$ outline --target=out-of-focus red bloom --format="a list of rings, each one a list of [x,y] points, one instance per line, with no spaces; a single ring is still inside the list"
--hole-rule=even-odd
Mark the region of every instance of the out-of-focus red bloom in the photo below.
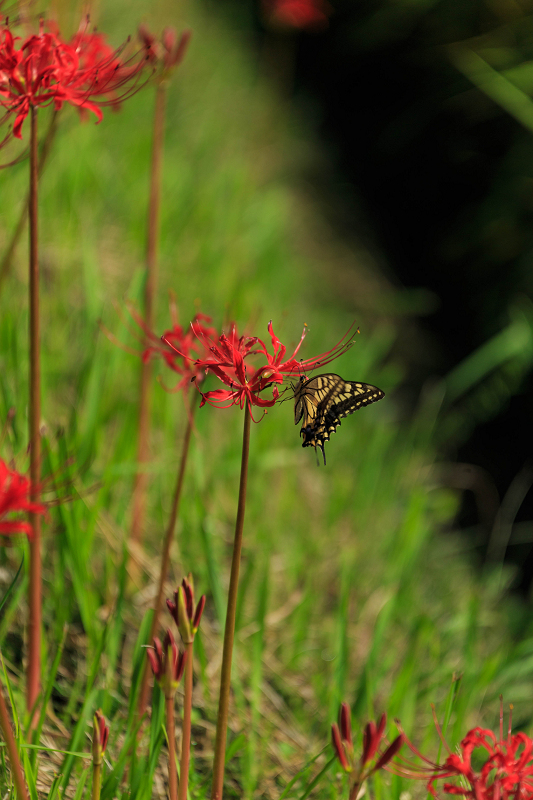
[[[204,341],[215,335],[215,329],[208,326],[212,319],[205,314],[197,313],[187,331],[179,324],[176,304],[173,299],[170,305],[172,328],[168,330],[160,337],[153,333],[147,326],[142,317],[133,306],[128,307],[132,317],[145,334],[146,340],[151,343],[144,350],[142,354],[143,361],[147,361],[154,356],[159,356],[163,358],[169,368],[180,376],[180,380],[171,391],[177,391],[188,388],[192,381],[201,382],[205,376],[205,370],[195,365],[198,358],[206,355]]]
[[[361,784],[372,774],[387,765],[400,749],[403,742],[403,734],[396,737],[392,743],[385,748],[381,755],[373,762],[383,741],[386,722],[386,715],[383,713],[378,724],[372,721],[368,722],[364,729],[362,754],[358,762],[355,757],[351,728],[351,715],[349,706],[344,702],[340,708],[339,723],[332,723],[332,741],[334,749],[344,771],[353,774],[351,783],[350,798],[357,796]]]
[[[287,376],[304,373],[309,370],[323,366],[344,353],[353,343],[352,326],[347,333],[335,347],[323,354],[306,360],[295,360],[308,330],[305,326],[299,342],[291,356],[286,360],[286,348],[277,337],[270,321],[268,328],[274,353],[270,353],[262,340],[253,336],[239,336],[234,324],[228,334],[222,333],[218,340],[204,336],[193,322],[191,327],[202,341],[209,354],[207,358],[196,360],[195,366],[215,375],[229,388],[208,391],[202,394],[201,407],[206,403],[216,407],[225,408],[238,404],[242,409],[247,402],[251,414],[254,405],[264,408],[273,406],[279,398],[278,388],[274,384],[281,385]],[[248,358],[262,356],[266,362],[254,368],[245,362]],[[262,397],[261,393],[273,386],[271,398]]]
[[[45,32],[42,22],[40,32],[21,41],[20,37],[13,37],[8,27],[0,27],[0,104],[6,110],[1,122],[15,116],[12,133],[17,138],[22,139],[22,126],[31,108],[53,104],[57,111],[67,102],[82,111],[90,111],[95,114],[98,122],[104,117],[100,107],[107,105],[116,106],[139,88],[138,76],[148,60],[141,51],[125,61],[120,58],[124,48],[113,50],[106,44],[101,34],[87,31],[87,23],[82,26],[69,44],[63,41],[56,26],[51,22]]]
[[[190,572],[187,578],[183,578],[181,585],[174,591],[174,602],[168,599],[166,601],[168,609],[174,620],[179,630],[183,643],[188,644],[194,641],[194,637],[198,629],[205,605],[206,601],[206,596],[202,595],[196,607],[194,601],[194,587],[192,575]]]
[[[70,73],[66,72],[64,76],[67,93],[65,100],[81,108],[86,107],[79,102],[88,95],[94,99],[101,117],[100,107],[109,105],[116,109],[120,103],[134,94],[145,82],[143,71],[148,62],[148,53],[138,50],[126,55],[127,42],[115,50],[108,45],[102,33],[88,30],[88,20],[86,20],[68,44],[76,53],[78,62]]]
[[[263,0],[263,14],[266,21],[269,26],[285,29],[322,29],[328,26],[328,18],[332,12],[331,6],[324,0]]]
[[[533,796],[533,740],[523,732],[511,735],[511,717],[506,738],[503,734],[503,710],[500,716],[500,736],[498,740],[495,734],[490,730],[477,727],[469,731],[459,745],[460,754],[451,751],[444,739],[437,721],[436,725],[442,742],[450,753],[442,765],[432,762],[420,753],[409,740],[404,739],[412,751],[423,762],[424,766],[412,765],[405,760],[394,768],[394,772],[406,777],[427,779],[427,790],[435,797],[439,798],[436,781],[454,778],[456,783],[445,782],[442,787],[443,794],[457,795],[474,800],[531,800]],[[472,764],[472,755],[475,750],[485,751],[485,760],[481,767],[475,768]]]
[[[138,31],[139,37],[145,49],[146,55],[151,65],[158,69],[160,79],[167,78],[172,70],[181,64],[185,56],[188,47],[192,32],[189,30],[184,31],[178,39],[176,32],[173,28],[164,28],[160,41],[148,29],[145,25],[141,25]]]
[[[39,514],[46,514],[45,506],[30,500],[30,491],[31,487],[30,480],[16,471],[9,468],[4,461],[0,458],[0,535],[8,535],[20,533],[26,533],[28,537],[32,537],[32,529],[29,523],[18,519],[4,519],[20,512]]]

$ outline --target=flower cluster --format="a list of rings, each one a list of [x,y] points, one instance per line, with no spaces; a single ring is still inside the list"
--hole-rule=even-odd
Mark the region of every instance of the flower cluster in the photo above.
[[[0,104],[6,111],[0,122],[15,116],[12,133],[17,138],[22,139],[22,126],[31,108],[52,105],[57,111],[67,102],[82,111],[89,111],[95,114],[98,122],[102,119],[101,105],[115,106],[139,88],[138,78],[147,60],[142,52],[125,61],[121,59],[123,48],[112,50],[106,43],[101,34],[88,31],[88,23],[84,24],[69,43],[65,42],[54,24],[49,23],[46,30],[42,22],[39,33],[28,37],[22,41],[20,37],[14,37],[7,26],[0,26]],[[9,133],[1,144],[9,138]]]
[[[180,379],[172,391],[177,391],[187,388],[192,381],[201,382],[206,374],[202,368],[196,366],[196,360],[205,355],[204,340],[215,335],[215,329],[208,326],[212,318],[202,313],[197,313],[190,327],[186,330],[178,323],[177,309],[175,303],[171,301],[172,328],[167,330],[159,339],[146,325],[140,314],[131,306],[130,311],[135,321],[143,331],[149,344],[144,350],[142,354],[143,361],[147,361],[154,356],[161,356],[172,371],[179,375]]]
[[[327,27],[329,17],[332,11],[331,6],[324,0],[263,0],[263,14],[267,24],[271,27],[286,29],[319,29]]]
[[[147,648],[147,655],[154,675],[156,679],[161,686],[166,696],[174,696],[175,692],[183,674],[187,653],[179,650],[171,630],[167,629],[163,644],[158,637],[154,637],[153,644],[153,648]]]
[[[187,50],[191,36],[191,30],[184,31],[178,39],[174,28],[165,28],[159,41],[143,24],[139,28],[139,37],[145,49],[148,61],[158,70],[160,79],[164,79],[168,77],[172,70],[176,68],[182,62]]]
[[[216,340],[202,332],[196,323],[192,323],[191,327],[196,337],[203,342],[208,356],[195,360],[195,367],[213,374],[229,388],[212,390],[202,394],[201,407],[206,403],[216,407],[227,408],[233,405],[239,405],[242,409],[247,403],[251,414],[253,405],[263,408],[272,407],[280,397],[277,386],[282,384],[287,376],[305,373],[305,371],[323,366],[344,353],[353,343],[352,327],[334,348],[318,356],[305,360],[296,361],[296,357],[308,330],[305,326],[298,344],[290,357],[286,359],[286,348],[274,333],[272,322],[268,322],[268,329],[271,339],[273,354],[269,352],[264,342],[256,336],[239,336],[234,324],[228,334],[222,333]],[[249,358],[262,357],[264,362],[253,368],[247,362]],[[271,397],[264,397],[260,394],[273,386]]]
[[[0,458],[0,535],[8,535],[20,533],[26,533],[30,538],[32,534],[32,529],[29,523],[18,519],[4,519],[8,516],[21,512],[37,514],[46,514],[45,506],[30,500],[31,487],[30,480],[16,471],[9,468],[4,461]]]
[[[339,718],[339,725],[332,723],[332,740],[334,749],[344,771],[353,774],[350,794],[350,798],[356,797],[363,782],[372,774],[387,765],[398,752],[404,742],[402,733],[375,759],[384,737],[386,721],[386,715],[383,713],[378,724],[373,721],[368,722],[363,732],[363,747],[360,759],[356,759],[351,729],[350,709],[347,703],[342,703]]]
[[[147,648],[147,654],[154,676],[161,686],[167,697],[173,696],[184,672],[185,662],[187,655],[186,651],[180,651],[171,630],[167,629],[163,644],[158,637],[154,637],[153,648]],[[194,601],[194,587],[192,575],[191,572],[174,592],[174,602],[167,599],[167,607],[178,628],[184,645],[192,644],[200,623],[206,601],[205,595],[201,596],[195,608]]]
[[[393,769],[396,773],[409,778],[421,778],[427,780],[427,790],[438,799],[437,781],[443,780],[442,793],[477,800],[530,800],[533,796],[533,740],[523,732],[512,734],[510,718],[507,736],[503,735],[503,710],[500,716],[500,739],[490,730],[477,727],[469,731],[459,745],[458,752],[451,752],[436,721],[438,733],[449,754],[443,764],[436,764],[421,754],[411,742],[404,737],[411,751],[423,762],[424,766],[413,765],[405,760]],[[472,765],[473,758],[479,766]],[[448,781],[455,778],[455,782]]]

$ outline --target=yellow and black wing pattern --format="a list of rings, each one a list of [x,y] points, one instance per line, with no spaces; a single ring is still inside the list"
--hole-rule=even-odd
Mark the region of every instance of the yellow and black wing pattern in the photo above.
[[[313,446],[321,448],[325,465],[326,463],[324,445],[340,424],[342,419],[362,407],[378,401],[384,397],[384,392],[375,386],[364,383],[345,380],[337,374],[329,373],[309,378],[301,377],[298,384],[294,385],[295,415],[295,425],[302,421],[300,434],[303,438],[303,447]]]

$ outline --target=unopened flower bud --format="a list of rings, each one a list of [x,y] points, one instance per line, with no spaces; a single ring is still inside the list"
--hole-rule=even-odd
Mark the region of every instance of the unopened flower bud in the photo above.
[[[193,640],[199,626],[206,600],[205,595],[202,595],[195,609],[194,602],[194,586],[191,572],[187,577],[183,579],[181,585],[174,591],[174,602],[167,599],[167,606],[179,630],[182,640],[184,644],[190,644]]]
[[[175,692],[183,674],[186,656],[186,652],[180,652],[170,629],[167,629],[163,645],[158,637],[154,637],[153,644],[153,648],[147,649],[147,656],[150,662],[154,676],[160,685],[166,697],[175,693]]]
[[[365,727],[363,738],[363,752],[361,758],[361,764],[364,765],[368,763],[375,755],[379,747],[384,731],[386,723],[386,714],[382,714],[378,725],[377,727],[374,721],[369,721]]]
[[[332,743],[342,767],[345,772],[351,772],[352,768],[347,758],[347,757],[339,728],[337,724],[333,722],[332,727]]]
[[[106,750],[109,734],[109,727],[106,725],[104,717],[101,710],[97,710],[94,715],[93,722],[93,731],[92,750],[93,762],[96,766],[101,764]]]

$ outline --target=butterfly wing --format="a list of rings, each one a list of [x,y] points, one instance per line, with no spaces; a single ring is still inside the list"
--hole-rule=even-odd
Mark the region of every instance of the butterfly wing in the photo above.
[[[332,373],[317,376],[308,380],[301,379],[295,390],[295,425],[303,418],[300,434],[303,438],[303,447],[313,446],[322,450],[324,460],[326,464],[324,445],[339,426],[342,419],[362,407],[384,398],[384,392],[373,385],[351,381],[346,381],[340,376]]]

